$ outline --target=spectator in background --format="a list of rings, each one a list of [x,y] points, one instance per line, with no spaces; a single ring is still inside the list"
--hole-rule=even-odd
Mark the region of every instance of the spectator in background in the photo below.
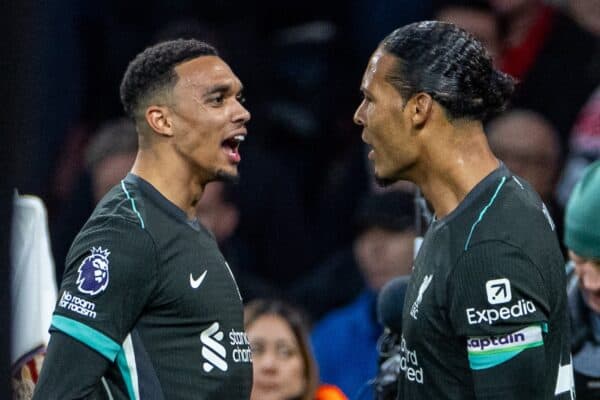
[[[415,237],[413,196],[407,192],[391,191],[367,197],[358,209],[357,222],[360,229],[352,248],[355,266],[344,266],[345,269],[358,268],[363,275],[366,286],[351,304],[327,314],[315,327],[311,336],[320,370],[321,380],[339,386],[343,391],[351,396],[356,396],[370,379],[374,378],[377,372],[378,354],[376,346],[377,340],[382,332],[382,326],[377,322],[376,309],[377,294],[384,285],[395,277],[410,274],[413,260],[413,248]],[[344,268],[339,268],[338,280],[343,280],[345,275]]]
[[[527,110],[511,110],[495,118],[487,125],[486,130],[491,149],[497,157],[504,161],[510,170],[530,183],[544,201],[551,200],[560,166],[561,156],[561,149],[557,132],[551,124],[542,116],[535,112]]]
[[[244,317],[245,330],[252,350],[253,366],[253,386],[250,400],[343,400],[347,398],[338,389],[330,385],[319,386],[318,379],[318,368],[311,349],[308,337],[308,325],[304,316],[295,308],[279,300],[255,300],[245,306]]]
[[[577,114],[598,84],[600,77],[600,69],[593,67],[599,55],[598,39],[590,32],[585,30],[566,13],[541,0],[488,0],[500,17],[505,33],[500,65],[503,71],[517,78],[520,82],[512,103],[515,107],[531,109],[540,113],[554,125],[560,134],[562,148],[566,148],[569,132],[574,123]]]
[[[562,0],[561,2],[566,2],[567,11],[574,20],[583,28],[589,32],[597,36],[600,36],[600,9],[597,0]]]
[[[557,189],[557,199],[560,204],[564,206],[575,184],[581,177],[584,169],[591,163],[596,160],[600,159],[600,86],[598,86],[592,96],[580,112],[576,122],[571,132],[569,140],[569,152],[566,158],[565,165]]]
[[[138,150],[137,137],[135,126],[131,120],[124,118],[109,121],[103,125],[93,137],[86,149],[85,154],[85,165],[91,176],[91,181],[94,205],[115,185],[125,177],[133,165]]]
[[[109,189],[125,177],[133,164],[137,150],[137,134],[133,122],[125,118],[119,118],[106,121],[95,133],[87,145],[84,154],[85,171],[81,175],[77,184],[77,189],[73,191],[61,212],[53,222],[52,239],[53,251],[55,258],[57,281],[61,281],[66,256],[70,246],[77,233],[83,225],[99,200],[107,193]]]
[[[564,243],[569,250],[569,257],[574,268],[571,278],[568,283],[568,291],[572,328],[572,349],[577,399],[600,399],[600,228],[600,161],[596,161],[586,169],[581,180],[577,184],[570,197],[566,207]]]
[[[561,238],[562,230],[563,210],[554,197],[555,190],[562,163],[561,157],[562,151],[558,133],[548,120],[538,113],[528,110],[515,109],[502,114],[491,121],[487,124],[486,131],[490,147],[495,155],[504,162],[513,173],[529,182],[545,203],[557,226],[557,233]]]

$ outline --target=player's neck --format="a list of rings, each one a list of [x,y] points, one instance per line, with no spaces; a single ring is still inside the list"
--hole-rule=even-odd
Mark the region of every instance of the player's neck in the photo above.
[[[499,166],[499,162],[489,148],[485,135],[482,130],[476,128],[469,131],[465,131],[450,133],[446,136],[449,140],[442,140],[442,145],[434,146],[428,154],[428,160],[417,184],[421,189],[424,195],[432,205],[438,218],[442,218],[454,210],[474,187]]]
[[[182,160],[168,160],[162,157],[159,152],[145,151],[139,151],[133,166],[131,172],[147,181],[166,198],[175,205],[186,213],[190,219],[196,218],[196,212],[195,207],[202,194],[204,187],[199,178],[191,173],[188,168],[178,165]]]

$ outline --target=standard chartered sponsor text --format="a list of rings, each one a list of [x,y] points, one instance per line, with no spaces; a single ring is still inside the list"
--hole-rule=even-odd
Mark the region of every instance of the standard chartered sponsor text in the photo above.
[[[250,348],[250,344],[245,332],[241,331],[236,331],[232,329],[229,333],[229,337],[231,346],[235,346],[232,355],[233,361],[237,363],[242,362],[252,362],[252,357]],[[242,346],[242,348],[239,347]]]
[[[405,339],[403,335],[401,339],[400,356],[400,368],[404,373],[408,380],[416,383],[423,384],[424,381],[423,368],[419,366],[416,350],[411,350],[407,347]]]

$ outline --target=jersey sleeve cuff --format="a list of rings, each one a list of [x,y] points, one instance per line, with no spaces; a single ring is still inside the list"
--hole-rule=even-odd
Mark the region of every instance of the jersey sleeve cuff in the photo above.
[[[78,321],[59,315],[54,315],[52,318],[51,327],[73,338],[91,348],[99,353],[113,363],[122,347],[119,344],[104,334]]]

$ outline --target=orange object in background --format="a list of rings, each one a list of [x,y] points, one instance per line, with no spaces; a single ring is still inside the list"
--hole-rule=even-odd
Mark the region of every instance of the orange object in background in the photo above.
[[[348,398],[337,386],[326,384],[319,386],[316,393],[315,400],[348,400]]]

